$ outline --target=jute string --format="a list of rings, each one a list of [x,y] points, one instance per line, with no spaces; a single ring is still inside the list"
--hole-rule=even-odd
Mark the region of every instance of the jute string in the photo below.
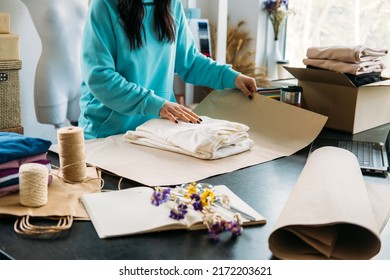
[[[57,233],[70,228],[73,223],[73,216],[55,217],[47,217],[50,219],[57,220],[57,224],[53,225],[34,225],[30,223],[30,216],[27,215],[19,218],[15,221],[14,225],[14,229],[17,233],[25,235],[33,235],[52,234]]]
[[[69,183],[83,182],[87,177],[85,157],[84,132],[82,128],[76,127],[64,127],[57,130],[57,135],[59,151],[59,157],[61,177],[63,180]]]
[[[25,163],[20,166],[19,173],[19,196],[20,202],[23,206],[32,207],[39,207],[47,204],[48,198],[48,170],[46,166],[41,164],[35,163]]]

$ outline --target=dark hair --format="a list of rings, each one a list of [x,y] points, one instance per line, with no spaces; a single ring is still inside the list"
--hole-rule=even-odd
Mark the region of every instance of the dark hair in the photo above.
[[[143,21],[145,14],[145,6],[142,0],[119,0],[119,14],[124,23],[124,29],[129,40],[131,49],[137,49],[142,47],[145,39],[145,31]],[[154,0],[154,28],[157,34],[159,41],[167,40],[169,42],[173,42],[175,38],[175,28],[173,19],[170,8],[171,0]]]

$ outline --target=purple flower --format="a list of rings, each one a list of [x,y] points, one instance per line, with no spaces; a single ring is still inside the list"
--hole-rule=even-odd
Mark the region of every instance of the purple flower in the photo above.
[[[231,232],[233,236],[239,236],[242,232],[242,228],[237,221],[231,221],[226,223],[226,230]]]
[[[152,195],[151,199],[151,203],[156,206],[158,206],[163,203],[167,202],[170,198],[170,188],[156,188]]]
[[[190,200],[191,199],[194,210],[198,211],[202,211],[203,209],[203,207],[200,196],[197,194],[193,194],[190,196]]]
[[[187,212],[188,206],[186,205],[181,203],[175,207],[171,209],[169,217],[175,219],[175,220],[179,220],[184,219],[185,215],[188,211]]]
[[[226,227],[226,221],[224,220],[219,220],[215,222],[209,227],[208,233],[209,232],[210,237],[216,241],[220,240],[219,239],[219,234],[225,231]]]
[[[288,14],[288,0],[267,0],[263,2],[263,9],[267,14],[272,24],[274,32],[274,39],[277,40],[280,29],[280,25],[281,25],[284,19]]]
[[[270,14],[274,13],[283,6],[287,9],[288,9],[288,0],[267,0],[263,2],[263,10]]]

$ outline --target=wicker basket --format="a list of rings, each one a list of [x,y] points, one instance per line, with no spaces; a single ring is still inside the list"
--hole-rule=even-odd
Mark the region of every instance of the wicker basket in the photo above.
[[[21,127],[21,120],[20,97],[20,91],[19,72],[22,64],[20,60],[16,60],[14,61],[0,61],[0,129],[16,128]]]
[[[20,127],[9,128],[1,129],[0,128],[0,132],[11,132],[15,133],[24,134],[24,128],[20,126]]]

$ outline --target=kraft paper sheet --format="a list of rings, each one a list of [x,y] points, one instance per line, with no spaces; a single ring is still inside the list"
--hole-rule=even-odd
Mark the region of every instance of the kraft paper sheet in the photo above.
[[[327,117],[259,95],[250,100],[237,90],[212,91],[194,110],[197,114],[213,118],[239,122],[250,126],[249,135],[254,142],[254,148],[250,151],[217,160],[204,160],[181,154],[133,144],[127,142],[122,135],[111,136],[103,139],[85,140],[86,162],[102,169],[149,186],[164,185],[174,185],[196,181],[216,175],[231,172],[246,167],[262,163],[295,153],[310,144],[318,135],[326,122]],[[50,150],[55,151],[58,150],[54,144]]]
[[[390,211],[390,189],[388,184],[384,185],[366,182],[362,174],[356,157],[348,151],[334,147],[324,147],[314,151],[310,156],[272,231],[269,240],[269,248],[276,257],[283,259],[370,259],[380,251],[381,243],[379,235],[388,220]]]

